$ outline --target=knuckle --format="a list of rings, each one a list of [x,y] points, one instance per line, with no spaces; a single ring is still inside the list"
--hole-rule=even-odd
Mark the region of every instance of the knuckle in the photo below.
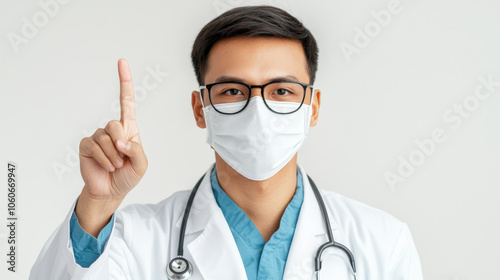
[[[80,147],[85,146],[86,142],[88,141],[88,137],[83,137],[85,138],[82,138],[79,144]]]
[[[89,137],[85,137],[80,141],[79,146],[79,153],[85,153],[86,148],[87,149],[89,141]]]
[[[126,101],[132,101],[130,102],[134,101],[134,95],[130,93],[125,93],[127,94],[122,95],[122,99]],[[130,82],[130,85],[132,85],[132,82]]]
[[[93,135],[90,137],[97,141],[102,134],[105,133],[104,129],[100,128],[98,129],[97,129]]]
[[[100,146],[96,143],[94,142],[90,144],[88,149],[89,149],[90,152],[94,157],[97,156],[99,151],[100,151]]]
[[[99,143],[105,143],[109,141],[110,141],[110,137],[107,133],[103,133],[101,134],[96,137],[96,141]]]
[[[120,122],[116,120],[111,120],[113,121],[108,122],[105,128],[105,131],[108,132],[118,130],[121,125],[121,123]]]
[[[96,136],[102,134],[104,132],[105,132],[103,128],[99,128],[95,130],[97,131],[94,132],[94,136]]]

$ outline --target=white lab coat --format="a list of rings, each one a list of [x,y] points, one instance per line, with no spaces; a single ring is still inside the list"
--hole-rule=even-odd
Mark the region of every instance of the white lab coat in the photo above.
[[[47,240],[32,268],[29,280],[44,279],[135,279],[139,280],[154,279],[166,279],[166,265],[176,254],[182,216],[190,191],[180,191],[156,204],[131,204],[116,212],[114,224],[108,241],[101,256],[88,268],[81,268],[74,260],[72,244],[69,235],[69,222],[76,200],[62,223]],[[331,191],[321,190],[329,215],[335,240],[349,248],[355,257],[358,280],[423,280],[420,262],[411,234],[407,225],[383,211],[371,207]],[[215,200],[210,183],[210,172],[213,166],[207,172],[196,195],[186,228],[184,255],[193,265],[193,280],[204,279],[230,280],[247,279],[244,267],[235,242],[225,219]],[[304,199],[285,268],[284,279],[296,280],[314,279],[314,256],[319,246],[328,240],[321,212],[303,168],[298,166],[302,175],[304,188]],[[323,256],[323,266],[320,279],[353,279],[347,256],[337,249],[327,249]]]

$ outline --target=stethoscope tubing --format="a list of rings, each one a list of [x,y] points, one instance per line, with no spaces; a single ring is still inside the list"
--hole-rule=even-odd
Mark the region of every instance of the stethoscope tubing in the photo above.
[[[324,222],[328,237],[328,241],[319,247],[315,256],[315,271],[316,279],[319,280],[319,272],[321,269],[322,263],[321,256],[325,249],[329,247],[335,247],[340,249],[348,256],[354,275],[354,279],[356,280],[356,267],[354,257],[351,251],[345,246],[339,243],[335,242],[333,235],[331,226],[325,204],[319,190],[311,177],[307,175],[309,181],[323,216]],[[186,205],[181,226],[176,259],[183,259],[188,267],[192,265],[183,256],[183,248],[185,232],[187,223],[194,199],[200,185],[206,175],[203,175],[198,181],[191,192]],[[192,269],[191,267],[189,275],[175,275],[173,279],[188,279],[191,275]],[[171,265],[174,259],[169,262],[167,269],[167,272],[171,272]]]
[[[178,258],[183,256],[183,246],[186,227],[190,211],[191,210],[193,201],[199,187],[205,175],[203,175],[198,181],[191,192],[190,196],[186,204],[180,231],[177,254]]]
[[[331,225],[328,216],[327,210],[318,188],[312,179],[308,174],[307,176],[310,183],[317,200],[324,219],[326,229],[328,238],[328,242],[320,246],[316,254],[315,259],[315,271],[318,272],[321,270],[322,261],[321,263],[321,256],[324,250],[329,247],[335,247],[341,249],[349,258],[352,270],[353,270],[355,279],[356,279],[356,267],[354,257],[351,251],[347,247],[342,244],[335,242],[332,231]]]

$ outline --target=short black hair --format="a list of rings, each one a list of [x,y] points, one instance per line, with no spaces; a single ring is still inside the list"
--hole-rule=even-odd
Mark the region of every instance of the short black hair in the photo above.
[[[258,6],[244,6],[234,8],[225,12],[211,21],[203,27],[197,36],[194,42],[191,54],[192,62],[199,85],[203,85],[206,72],[208,68],[208,59],[209,51],[216,42],[222,39],[239,36],[250,37],[274,37],[298,40],[302,44],[307,61],[308,72],[310,77],[310,84],[314,83],[318,60],[318,47],[315,39],[309,30],[296,18],[287,12],[279,8],[266,5]]]

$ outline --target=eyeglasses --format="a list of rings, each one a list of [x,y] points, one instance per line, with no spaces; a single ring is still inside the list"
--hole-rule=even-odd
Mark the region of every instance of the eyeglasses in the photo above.
[[[267,108],[272,111],[279,114],[289,114],[299,110],[303,103],[306,95],[307,87],[313,89],[313,85],[305,83],[293,81],[275,81],[267,83],[263,85],[249,85],[244,83],[233,81],[228,82],[218,82],[200,86],[200,92],[203,100],[203,89],[207,89],[210,102],[213,108],[218,112],[222,114],[236,114],[244,110],[247,106],[250,100],[251,92],[251,88],[260,88],[262,97]]]

